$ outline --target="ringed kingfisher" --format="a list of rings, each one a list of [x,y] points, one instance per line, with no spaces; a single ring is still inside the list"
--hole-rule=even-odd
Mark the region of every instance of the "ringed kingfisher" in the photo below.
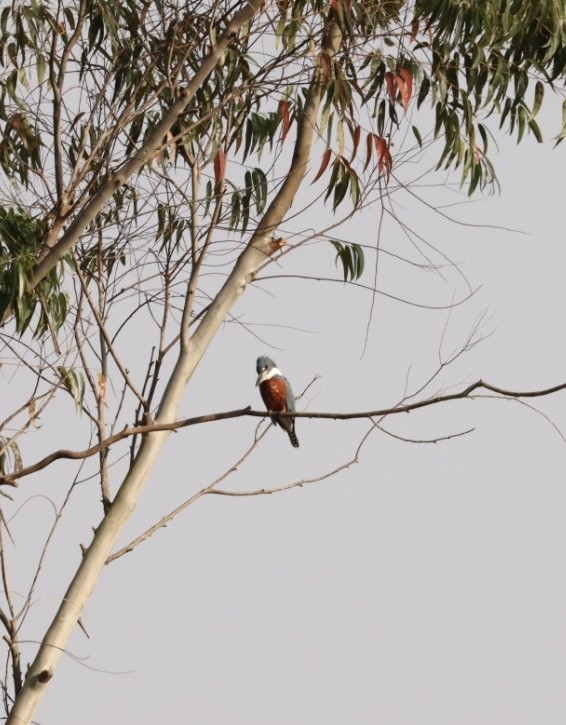
[[[293,447],[300,447],[295,431],[295,417],[279,416],[279,412],[295,412],[295,398],[290,383],[282,374],[273,360],[266,356],[259,356],[255,365],[258,375],[256,384],[260,390],[261,396],[270,414],[273,424],[279,424],[288,434]]]

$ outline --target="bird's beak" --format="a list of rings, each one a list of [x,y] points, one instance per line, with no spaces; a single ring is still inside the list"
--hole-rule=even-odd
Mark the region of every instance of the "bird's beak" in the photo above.
[[[256,386],[259,386],[264,379],[267,371],[263,371],[263,372],[259,374],[257,379],[256,382]]]

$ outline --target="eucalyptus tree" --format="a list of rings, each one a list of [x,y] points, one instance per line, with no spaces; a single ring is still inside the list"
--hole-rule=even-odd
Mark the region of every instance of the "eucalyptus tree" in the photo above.
[[[84,528],[96,523],[95,532],[27,672],[22,671],[21,632],[34,595],[35,578],[21,606],[15,603],[6,576],[0,613],[12,675],[3,688],[8,722],[28,724],[101,572],[152,471],[171,430],[206,419],[178,420],[178,404],[211,341],[258,274],[289,256],[300,255],[307,242],[321,233],[344,281],[360,280],[367,251],[357,242],[327,232],[403,186],[399,174],[405,161],[432,147],[438,168],[453,170],[469,194],[498,183],[489,154],[489,115],[498,118],[500,133],[543,140],[536,119],[546,93],[563,94],[566,63],[566,16],[559,0],[464,2],[445,0],[284,0],[112,1],[14,2],[0,11],[1,74],[0,119],[2,125],[0,234],[3,359],[17,365],[17,394],[1,425],[3,491],[15,499],[25,495],[25,479],[62,458],[93,462],[103,504]],[[31,455],[26,439],[57,399],[68,394],[74,402],[83,451],[66,451],[68,429],[48,427],[58,443],[41,461]],[[110,468],[128,443],[131,448],[122,469]],[[311,208],[330,207],[313,230]],[[557,120],[557,143],[566,135],[565,117]]]

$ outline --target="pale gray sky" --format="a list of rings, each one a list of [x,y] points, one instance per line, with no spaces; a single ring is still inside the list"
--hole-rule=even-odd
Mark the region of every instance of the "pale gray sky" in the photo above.
[[[394,434],[423,441],[474,428],[470,435],[434,444],[403,442],[376,431],[367,442],[356,465],[332,479],[268,497],[244,498],[207,497],[188,509],[150,541],[107,568],[83,618],[91,639],[77,631],[61,664],[35,719],[40,723],[124,723],[142,725],[164,722],[206,725],[339,725],[381,723],[388,725],[555,725],[566,722],[566,501],[564,440],[544,417],[517,403],[489,400],[457,402],[385,421]],[[483,331],[492,335],[445,371],[432,389],[458,389],[480,377],[508,388],[535,389],[566,381],[564,204],[566,196],[564,148],[527,140],[519,147],[505,139],[495,160],[503,194],[455,207],[449,212],[473,226],[457,226],[400,199],[406,220],[461,267],[478,294],[451,312],[442,349],[446,355],[463,342],[484,308],[492,315]],[[182,406],[183,416],[251,405],[261,409],[254,368],[257,354],[269,353],[300,392],[317,373],[321,376],[298,407],[324,411],[366,410],[392,404],[402,397],[410,367],[409,389],[418,388],[435,370],[447,312],[420,309],[377,297],[366,356],[361,359],[370,298],[364,291],[325,283],[277,281],[247,293],[236,310],[266,342],[258,342],[239,325],[227,325],[213,342]],[[243,418],[180,431],[172,437],[121,543],[126,542],[223,471],[252,441],[257,420]],[[352,457],[367,422],[298,420],[299,451],[280,430],[273,430],[225,487],[253,490],[320,475]],[[77,538],[86,542],[98,489],[95,481],[79,488],[48,558],[31,620],[39,638],[79,558]],[[384,257],[380,261],[379,288],[423,304],[446,304],[466,291],[454,271],[446,270],[447,281]],[[28,580],[24,562],[41,535],[48,502],[34,498],[13,522],[22,583]],[[333,274],[332,251],[319,245],[286,260],[285,270]],[[65,488],[70,467],[59,463],[25,488],[57,498]],[[565,394],[533,403],[566,433]],[[388,224],[381,240],[383,248],[417,259],[396,225]],[[354,223],[360,243],[376,243],[377,209]],[[425,192],[433,204],[466,199],[431,188]],[[522,230],[523,234],[482,227],[491,224]],[[371,261],[363,281],[371,284]]]

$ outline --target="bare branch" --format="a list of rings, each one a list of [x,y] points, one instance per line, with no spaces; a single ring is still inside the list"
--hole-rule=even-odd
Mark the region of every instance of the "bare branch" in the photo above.
[[[157,432],[172,431],[195,425],[238,417],[259,417],[264,418],[269,415],[269,411],[255,411],[250,406],[240,409],[197,416],[168,423],[157,423],[126,428],[84,451],[57,450],[34,464],[0,478],[0,485],[16,485],[15,481],[45,468],[57,460],[64,459],[76,460],[90,457],[126,438]],[[368,419],[410,412],[442,403],[474,397],[473,393],[479,389],[488,390],[504,398],[516,399],[544,397],[566,389],[566,383],[535,391],[514,391],[496,386],[479,379],[459,392],[436,396],[412,403],[368,411],[343,413],[337,412],[307,412],[296,411],[292,413],[279,413],[279,415],[313,419],[351,420],[364,418]]]

